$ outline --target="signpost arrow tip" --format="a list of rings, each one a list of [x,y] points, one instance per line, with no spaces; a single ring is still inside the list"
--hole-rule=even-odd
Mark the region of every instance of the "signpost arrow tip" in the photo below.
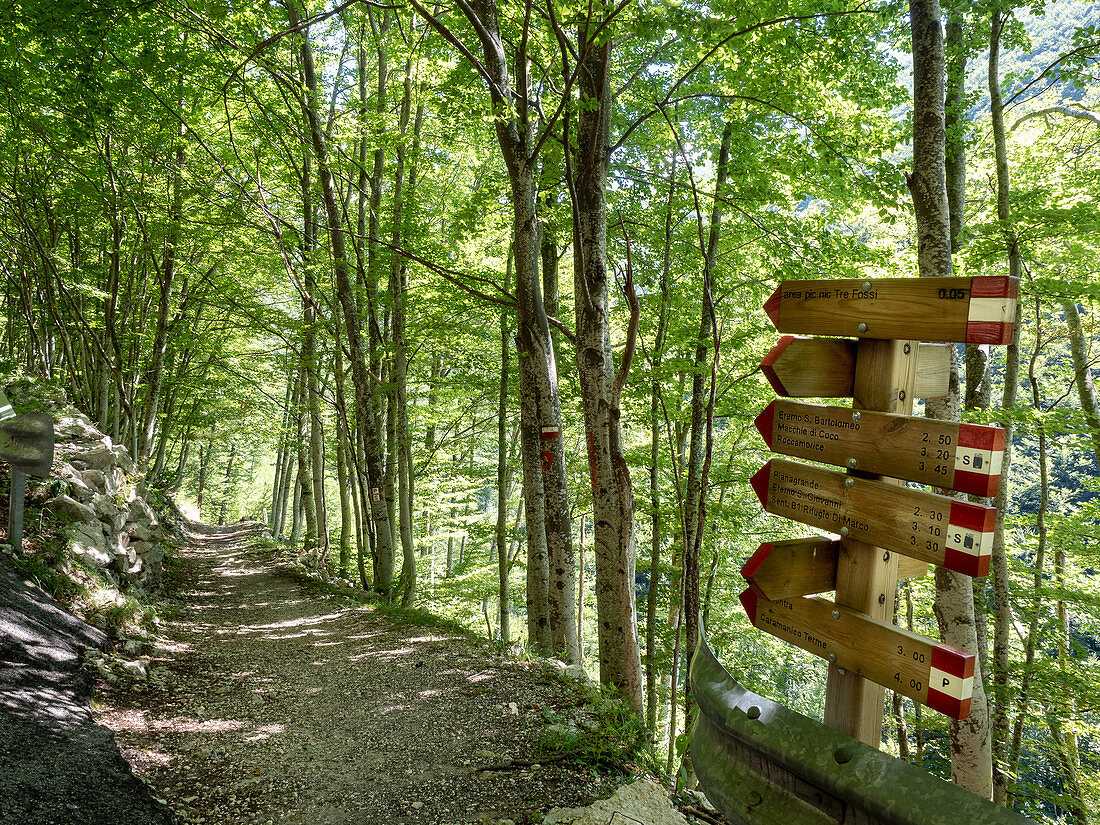
[[[781,295],[782,285],[779,285],[762,307],[773,324],[778,330],[779,322],[779,313],[781,302]]]
[[[770,481],[771,463],[770,459],[749,481],[762,505],[766,506],[768,498],[768,492]]]
[[[754,420],[755,425],[770,450],[772,447],[772,439],[775,401],[771,401],[767,406]]]
[[[757,605],[758,596],[751,588],[747,588],[739,594],[739,599],[750,621],[754,626],[756,625]]]

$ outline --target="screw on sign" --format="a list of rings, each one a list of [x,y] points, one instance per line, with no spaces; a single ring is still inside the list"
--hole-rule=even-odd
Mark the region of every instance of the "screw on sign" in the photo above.
[[[1002,276],[986,276],[969,278],[930,278],[803,280],[782,282],[765,304],[765,311],[779,332],[817,335],[1004,345],[1011,342],[1019,279]]]
[[[750,481],[766,511],[815,527],[832,530],[848,537],[974,577],[986,576],[989,571],[995,515],[994,508],[962,501],[914,489],[856,477],[839,472],[780,459],[771,459]]]
[[[830,338],[809,338],[786,335],[771,349],[761,364],[761,371],[779,396],[786,398],[840,398],[853,396],[858,345],[857,340]],[[943,397],[948,393],[951,367],[951,349],[949,345],[920,343],[917,347],[913,393],[916,398]]]

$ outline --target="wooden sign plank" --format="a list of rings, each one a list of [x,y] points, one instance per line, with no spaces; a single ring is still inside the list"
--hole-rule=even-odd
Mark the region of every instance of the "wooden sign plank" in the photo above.
[[[849,339],[783,336],[761,363],[761,371],[780,397],[816,398],[844,398],[853,396],[858,341]],[[918,346],[914,394],[917,398],[943,397],[947,392],[950,373],[951,353],[948,345],[923,343]]]
[[[773,600],[797,596],[821,594],[835,590],[840,539],[836,536],[828,537],[815,536],[806,538],[761,543],[739,572],[752,589],[762,598]],[[899,560],[898,579],[920,578],[928,573],[929,563],[902,556]]]
[[[1005,440],[1004,430],[998,427],[964,424],[912,416],[853,410],[845,407],[815,405],[779,399],[770,403],[754,421],[764,440],[773,452],[988,497],[995,496],[999,487]]]
[[[875,619],[822,598],[803,596],[768,602],[750,588],[740,593],[740,600],[753,626],[831,662],[840,668],[882,685],[955,719],[965,719],[969,714],[973,688],[975,656],[951,647],[937,643],[884,621]]]
[[[995,508],[960,501],[943,496],[780,459],[772,459],[753,476],[751,483],[764,508],[770,513],[795,520],[813,527],[835,531],[847,537],[975,577],[986,576],[989,570]]]
[[[779,332],[828,336],[853,336],[878,339],[905,339],[983,344],[1009,344],[1012,339],[1018,280],[1007,276],[984,276],[968,278],[933,278],[790,280],[781,282],[763,308]]]
[[[741,574],[760,597],[769,600],[821,593],[835,590],[837,562],[840,545],[838,538],[811,537],[800,539],[762,543],[741,569]]]

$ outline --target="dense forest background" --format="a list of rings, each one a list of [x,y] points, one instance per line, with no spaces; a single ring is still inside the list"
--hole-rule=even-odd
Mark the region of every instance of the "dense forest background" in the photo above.
[[[670,769],[683,749],[683,674],[700,605],[711,643],[741,683],[814,717],[822,713],[825,663],[753,630],[738,603],[740,567],[762,541],[807,535],[806,528],[763,513],[747,481],[768,457],[752,420],[775,394],[757,367],[777,338],[761,307],[780,279],[915,275],[916,240],[906,176],[911,166],[910,22],[905,4],[823,0],[590,4],[457,0],[453,6],[355,1],[336,5],[170,0],[153,4],[15,0],[0,11],[0,265],[3,269],[1,374],[52,381],[138,459],[140,471],[207,522],[261,519],[317,572],[352,580],[382,597],[455,617],[490,637],[589,665],[640,708]],[[1039,819],[1089,822],[1100,807],[1100,612],[1096,552],[1100,429],[1091,371],[1100,351],[1097,323],[1100,8],[1089,2],[996,2],[947,5],[948,152],[956,157],[955,274],[1022,276],[1019,346],[958,351],[968,421],[1010,425],[1013,454],[1006,485],[1000,568],[974,584],[978,644],[991,705],[995,797]],[[905,699],[889,697],[883,747],[948,777],[956,726]],[[931,574],[899,586],[898,623],[938,638]]]

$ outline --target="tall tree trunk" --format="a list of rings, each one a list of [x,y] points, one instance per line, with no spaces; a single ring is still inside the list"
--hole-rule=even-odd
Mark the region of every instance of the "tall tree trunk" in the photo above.
[[[176,262],[182,216],[184,141],[186,127],[181,119],[174,150],[174,170],[171,183],[171,199],[162,262],[159,268],[159,287],[154,341],[146,374],[146,392],[139,425],[140,447],[135,453],[139,467],[143,469],[147,466],[152,448],[157,416],[164,377],[164,365],[166,352],[169,345],[168,331],[171,296],[176,269]],[[179,85],[181,93],[183,80],[181,76]]]
[[[315,553],[318,566],[324,570],[328,553],[328,534],[324,490],[324,448],[319,395],[319,361],[317,355],[317,318],[316,299],[317,287],[314,260],[317,244],[317,227],[313,196],[310,158],[307,150],[303,158],[301,180],[302,214],[303,218],[302,251],[305,293],[302,298],[303,317],[301,362],[302,368],[302,390],[308,423],[305,444],[299,443],[299,451],[307,451],[308,477],[311,487],[304,504],[312,510],[307,516],[307,552]],[[314,542],[309,544],[311,534]]]
[[[383,490],[383,475],[377,429],[367,424],[376,418],[371,379],[362,345],[362,336],[354,289],[349,276],[347,252],[342,224],[341,205],[338,200],[328,158],[328,149],[317,106],[317,80],[307,30],[299,36],[299,47],[305,85],[302,105],[316,162],[326,214],[339,302],[344,316],[359,423],[367,452],[367,466],[370,488],[370,511],[373,522],[378,561],[374,584],[379,593],[388,595],[393,583],[394,552],[388,507]],[[286,0],[285,4],[291,28],[297,28],[301,23],[297,0]]]
[[[219,519],[218,524],[223,526],[226,522],[228,501],[232,487],[232,472],[237,449],[236,442],[232,442],[229,455],[227,462],[223,488],[221,498]]]
[[[725,192],[733,127],[732,120],[726,122],[720,144],[714,198],[706,247],[702,249],[704,270],[700,321],[692,379],[692,411],[683,519],[684,529],[684,568],[685,665],[689,671],[698,640],[701,605],[699,589],[700,581],[700,558],[706,519],[708,472],[712,456],[713,438],[713,416],[718,350],[715,326],[715,311],[713,299],[713,277],[723,216],[723,199]],[[685,682],[684,717],[685,729],[690,730],[695,717],[695,705],[689,683]],[[690,760],[690,751],[685,751],[689,777],[693,776]],[[703,237],[701,212],[698,216],[700,244]],[[708,362],[708,350],[714,344],[713,360]]]
[[[297,483],[299,488],[297,498],[304,520],[303,553],[310,554],[315,551],[317,544],[317,528],[316,509],[313,501],[314,497],[309,445],[308,385],[309,373],[303,360],[299,372],[300,389],[299,397],[306,401],[305,406],[300,406],[297,412]]]
[[[544,468],[542,475],[545,498],[548,504],[546,522],[549,579],[548,586],[549,615],[553,650],[558,657],[572,664],[580,663],[580,653],[576,646],[577,629],[575,617],[577,584],[572,543],[572,528],[567,497],[564,501],[565,489],[558,481],[558,473],[564,473],[564,454],[562,450],[561,465],[552,465],[550,473]],[[546,316],[556,318],[560,314],[557,246],[550,226],[542,220],[539,224],[539,243]],[[555,457],[555,447],[561,447],[560,436],[556,441],[545,439],[545,429],[543,449]],[[551,335],[551,342],[556,353],[559,340],[557,336]]]
[[[1018,302],[1013,341],[1007,348],[1001,409],[1001,425],[1005,430],[1005,448],[1002,461],[1001,483],[994,501],[996,515],[991,564],[994,594],[992,749],[994,767],[993,800],[1007,806],[1014,774],[1008,772],[1010,717],[1009,672],[1011,649],[1010,633],[1014,623],[1010,597],[1010,579],[1004,533],[1004,521],[1011,494],[1010,473],[1013,451],[1014,411],[1019,382],[1020,362],[1019,339],[1022,322],[1022,302]],[[996,3],[991,12],[987,86],[990,94],[991,119],[994,141],[997,188],[997,212],[1005,242],[1010,276],[1021,277],[1022,263],[1015,233],[1011,226],[1010,185],[999,70],[1000,41],[1007,15]]]
[[[571,165],[574,205],[574,287],[577,358],[593,482],[595,573],[601,684],[613,686],[638,715],[642,714],[642,685],[635,599],[635,550],[633,530],[634,504],[629,470],[624,455],[621,431],[621,394],[632,355],[637,328],[638,308],[628,262],[625,290],[631,313],[625,351],[617,372],[610,343],[610,317],[606,247],[607,217],[606,184],[610,158],[610,125],[613,102],[610,85],[610,40],[604,31],[598,39],[599,19],[582,21],[577,35],[580,103],[577,119],[576,143]]]
[[[412,508],[411,445],[408,421],[407,396],[407,376],[408,358],[406,346],[406,270],[404,258],[397,250],[401,247],[404,219],[406,141],[411,109],[413,61],[411,56],[407,59],[400,112],[394,181],[393,216],[391,247],[390,289],[392,306],[393,380],[393,400],[395,404],[395,446],[397,455],[398,495],[398,522],[403,561],[401,571],[401,603],[406,606],[412,605],[416,593],[416,559],[413,540]]]
[[[918,266],[921,277],[943,277],[952,275],[951,219],[946,170],[947,146],[945,120],[945,59],[939,0],[909,0],[914,61],[913,173],[908,180],[915,208],[918,239]],[[980,666],[975,673],[970,716],[967,720],[951,722],[953,782],[987,798],[992,794],[992,776],[989,719]],[[935,612],[943,642],[977,655],[977,637],[972,579],[937,567]],[[947,398],[926,404],[927,416],[956,421],[960,419],[960,395],[957,371],[953,364],[951,384]]]
[[[508,477],[507,466],[508,453],[507,430],[508,373],[509,369],[509,321],[507,311],[502,310],[499,315],[501,358],[497,415],[497,512],[495,532],[498,572],[498,619],[501,643],[507,648],[511,640],[510,620],[511,610],[510,578],[511,564],[506,532],[507,520]],[[512,258],[509,254],[506,270],[504,289],[509,290]]]
[[[1035,409],[1038,446],[1038,462],[1040,494],[1035,524],[1036,532],[1032,586],[1028,609],[1030,614],[1026,636],[1023,640],[1024,655],[1017,698],[1017,714],[1012,727],[1012,735],[1007,757],[1007,777],[1018,777],[1021,755],[1023,732],[1028,719],[1032,683],[1035,673],[1034,662],[1041,618],[1044,613],[1044,570],[1048,536],[1047,517],[1050,497],[1048,445],[1036,367],[1042,344],[1041,338],[1037,333],[1034,350],[1029,361],[1028,375],[1032,391],[1032,402]],[[1036,300],[1036,320],[1037,326],[1040,316],[1038,300]],[[1013,785],[1009,785],[1007,795],[1011,798]]]
[[[656,687],[658,670],[656,625],[657,619],[658,586],[661,575],[661,546],[663,541],[659,481],[659,460],[661,453],[661,396],[662,386],[659,373],[663,357],[667,325],[672,244],[673,202],[678,154],[675,150],[671,156],[671,167],[664,225],[665,232],[660,284],[660,299],[657,330],[653,347],[650,416],[650,496],[651,518],[650,576],[646,610],[646,722],[652,738],[656,739],[658,720],[658,696]]]
[[[208,467],[212,451],[212,444],[208,443],[204,448],[201,444],[199,450],[199,468],[197,481],[196,500],[196,507],[199,520],[203,519],[203,514],[202,512]]]
[[[1100,470],[1100,410],[1093,382],[1091,365],[1087,356],[1085,340],[1079,311],[1075,302],[1066,298],[1062,303],[1063,311],[1066,322],[1080,406],[1088,428],[1094,460]]]

